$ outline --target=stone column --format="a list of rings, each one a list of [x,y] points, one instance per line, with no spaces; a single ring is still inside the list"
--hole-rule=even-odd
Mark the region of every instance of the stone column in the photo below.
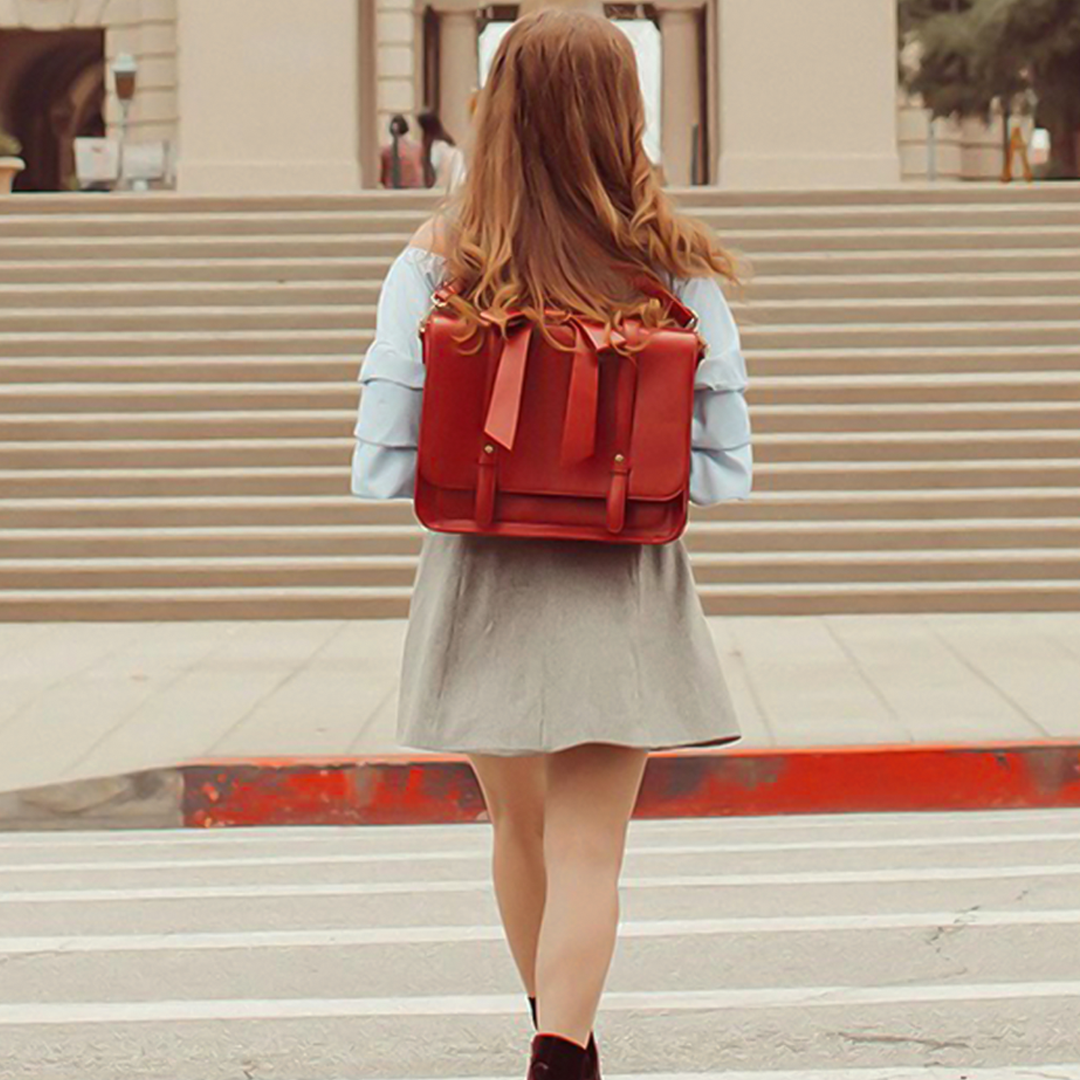
[[[377,187],[379,178],[378,82],[376,18],[374,4],[366,3],[358,7],[359,31],[358,49],[359,129],[358,134],[359,140],[358,153],[361,183],[368,188]]]
[[[693,159],[694,127],[702,125],[700,70],[699,14],[704,0],[656,0],[662,41],[661,150],[665,180],[672,185],[686,185],[692,182],[691,165]]]
[[[901,182],[897,138],[897,0],[719,0],[719,186],[738,189],[889,186]]]
[[[359,79],[359,16],[357,0],[319,0],[317,18],[307,5],[288,0],[178,0],[180,154],[177,185],[181,192],[314,193],[350,192],[359,189],[360,84]]]
[[[479,72],[477,21],[477,0],[435,0],[433,5],[439,17],[439,69],[440,117],[445,127],[459,144],[466,138],[470,124],[469,97],[478,86]]]

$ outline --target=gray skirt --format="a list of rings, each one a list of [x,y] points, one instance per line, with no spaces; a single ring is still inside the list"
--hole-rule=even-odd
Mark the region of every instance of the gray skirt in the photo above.
[[[555,751],[590,741],[656,750],[722,745],[741,738],[737,717],[696,589],[688,553],[681,538],[666,544],[620,544],[591,541],[499,537],[438,532],[425,529],[405,637],[397,718],[397,740],[403,747],[444,752],[513,755]]]

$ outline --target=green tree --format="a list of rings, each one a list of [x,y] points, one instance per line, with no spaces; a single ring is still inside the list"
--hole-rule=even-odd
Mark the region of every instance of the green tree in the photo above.
[[[952,13],[959,14],[969,9],[976,0],[899,0],[898,8],[901,45],[910,34],[916,31],[927,21],[936,15]]]
[[[1080,131],[1080,0],[956,0],[901,0],[902,46],[917,43],[918,65],[902,69],[902,82],[911,93],[920,94],[933,116],[977,116],[988,122],[994,102],[999,100],[1008,116],[1014,97],[1025,91],[1033,91],[1037,101],[1036,121],[1051,132],[1053,156],[1047,176],[1077,177],[1077,136]]]

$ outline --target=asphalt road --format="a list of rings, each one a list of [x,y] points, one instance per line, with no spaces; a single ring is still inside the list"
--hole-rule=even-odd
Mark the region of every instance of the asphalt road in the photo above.
[[[528,1006],[502,933],[490,884],[490,826],[119,831],[0,834],[0,1078],[6,1080],[320,1080],[476,1078],[523,1080],[532,1030]],[[606,1080],[749,1080],[1080,1080],[1080,810],[632,821],[621,889],[621,934],[596,1026]]]

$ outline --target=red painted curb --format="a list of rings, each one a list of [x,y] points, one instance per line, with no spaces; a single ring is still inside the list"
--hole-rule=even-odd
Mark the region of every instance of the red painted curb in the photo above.
[[[1029,743],[886,745],[741,751],[662,752],[650,755],[633,818],[652,818],[903,811],[964,810],[1080,806],[1080,743],[1070,739]],[[489,820],[471,765],[464,756],[427,754],[347,758],[216,759],[183,764],[183,823],[193,828],[263,825],[460,823]]]

